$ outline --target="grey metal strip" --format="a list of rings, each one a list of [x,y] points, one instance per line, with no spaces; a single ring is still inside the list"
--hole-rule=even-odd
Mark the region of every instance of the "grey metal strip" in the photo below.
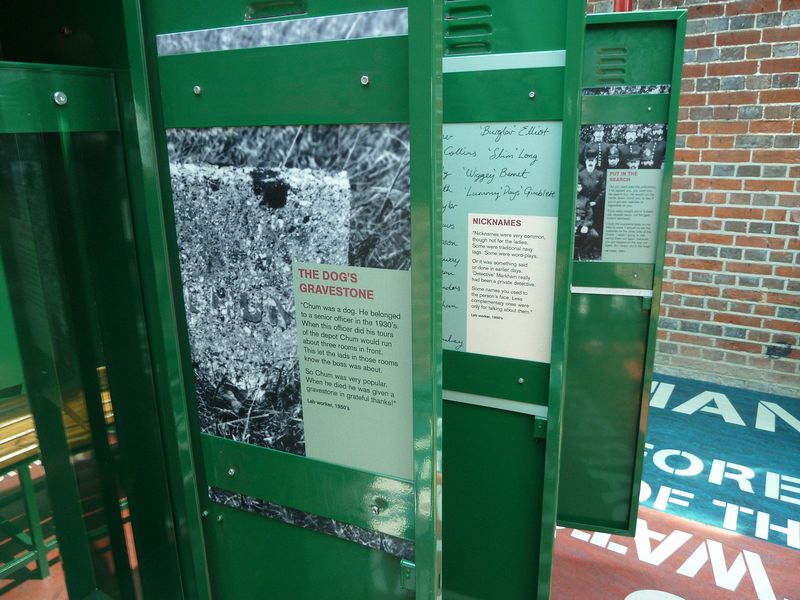
[[[359,39],[408,35],[408,8],[401,8],[315,17],[289,19],[237,26],[157,35],[157,46],[159,56],[240,49],[256,48]]]
[[[582,93],[583,96],[599,96],[622,95],[643,95],[666,94],[671,93],[671,85],[667,84],[660,84],[658,85],[641,85],[625,86],[619,85],[592,87],[583,88]]]
[[[443,72],[448,73],[519,69],[551,67],[565,67],[566,51],[560,50],[546,51],[458,56],[451,56],[443,58]]]
[[[626,296],[649,298],[653,298],[653,290],[647,289],[596,287],[571,286],[570,291],[576,294],[601,295]]]
[[[509,412],[513,412],[546,418],[548,409],[547,406],[538,405],[503,399],[449,390],[443,390],[443,400],[450,401],[502,410]]]

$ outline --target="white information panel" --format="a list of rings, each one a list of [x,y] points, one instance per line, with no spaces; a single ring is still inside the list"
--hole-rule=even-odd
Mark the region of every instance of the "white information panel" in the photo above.
[[[609,170],[605,196],[605,228],[602,244],[602,262],[651,263],[655,262],[659,208],[663,178],[663,171],[659,169],[641,170]]]
[[[510,217],[469,214],[469,262],[466,352],[544,362],[550,361],[551,332],[549,326],[552,322],[554,273],[554,259],[557,219],[553,217],[518,216]]]
[[[411,352],[411,283],[409,271],[304,263],[295,263],[293,267],[304,423],[305,423],[306,456],[351,467],[413,480]]]
[[[444,124],[443,141],[443,349],[549,363],[553,306],[561,137],[561,122]]]

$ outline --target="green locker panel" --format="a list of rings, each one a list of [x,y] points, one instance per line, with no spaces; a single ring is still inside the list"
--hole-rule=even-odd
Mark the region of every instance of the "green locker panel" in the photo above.
[[[334,598],[352,595],[362,598],[434,597],[440,593],[439,437],[441,429],[438,254],[440,51],[438,40],[441,5],[358,0],[334,2],[310,1],[238,4],[202,2],[186,12],[183,2],[144,3],[142,17],[153,102],[161,197],[153,199],[145,227],[164,230],[156,263],[163,272],[150,292],[173,311],[175,341],[166,358],[184,381],[172,390],[172,412],[185,427],[174,432],[180,447],[192,447],[179,468],[196,476],[199,511],[189,518],[201,524],[211,594],[228,598]],[[365,406],[373,411],[359,432],[340,428],[347,415],[364,415]],[[397,433],[408,431],[407,446],[397,450]],[[268,569],[253,568],[254,555],[268,563]],[[262,356],[269,367],[246,370]],[[408,407],[397,419],[395,406]]]
[[[444,456],[445,514],[445,568],[445,599],[450,594],[455,598],[530,598],[542,580],[549,586],[548,561],[542,561],[538,543],[543,531],[543,483],[545,475],[545,439],[536,437],[535,416],[454,402],[444,402],[444,417],[446,441]]]
[[[304,532],[295,526],[249,513],[238,509],[217,505],[211,507],[207,531],[213,543],[209,544],[209,557],[215,589],[225,590],[223,598],[311,598],[323,600],[338,600],[344,598],[374,598],[378,599],[413,598],[415,593],[400,589],[408,585],[407,572],[396,558],[378,549],[369,549],[346,540],[313,532]]]
[[[558,513],[558,523],[578,528],[633,535],[638,509],[638,499],[663,269],[686,17],[685,11],[654,11],[589,16],[587,25],[584,61],[581,149],[576,162],[580,165],[578,206],[572,282],[572,297]],[[601,190],[596,191],[597,173],[602,173]]]
[[[569,278],[576,174],[570,157],[577,151],[580,101],[580,80],[585,6],[580,2],[545,3],[499,0],[487,2],[447,2],[444,7],[443,246],[443,341],[444,582],[445,598],[549,598],[560,445],[564,363],[569,305]]]
[[[572,298],[570,348],[570,357],[577,357],[571,364],[567,387],[568,402],[581,398],[580,413],[575,410],[577,401],[565,408],[563,460],[568,461],[577,446],[582,451],[579,459],[565,463],[560,475],[560,494],[570,494],[559,505],[559,520],[586,523],[589,529],[606,526],[607,521],[625,523],[632,509],[631,489],[638,487],[630,460],[637,455],[640,432],[637,426],[641,410],[638,400],[641,395],[649,315],[640,297],[576,294]],[[577,508],[581,511],[576,516],[568,512]]]

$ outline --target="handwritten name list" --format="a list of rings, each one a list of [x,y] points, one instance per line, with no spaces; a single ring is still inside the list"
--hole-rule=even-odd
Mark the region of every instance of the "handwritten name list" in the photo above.
[[[561,126],[559,122],[445,124],[443,135],[443,347],[448,350],[463,351],[548,362],[549,348],[555,254],[555,226],[558,208]],[[477,230],[473,221],[478,214],[482,220]],[[505,338],[505,344],[494,344],[496,338]]]

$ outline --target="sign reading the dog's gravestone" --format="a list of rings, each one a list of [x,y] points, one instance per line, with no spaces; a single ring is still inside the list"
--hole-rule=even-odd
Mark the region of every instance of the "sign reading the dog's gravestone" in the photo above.
[[[409,271],[348,267],[295,262],[293,269],[302,403],[305,429],[306,456],[365,470],[411,479],[413,475],[412,437],[411,374],[411,280]]]

